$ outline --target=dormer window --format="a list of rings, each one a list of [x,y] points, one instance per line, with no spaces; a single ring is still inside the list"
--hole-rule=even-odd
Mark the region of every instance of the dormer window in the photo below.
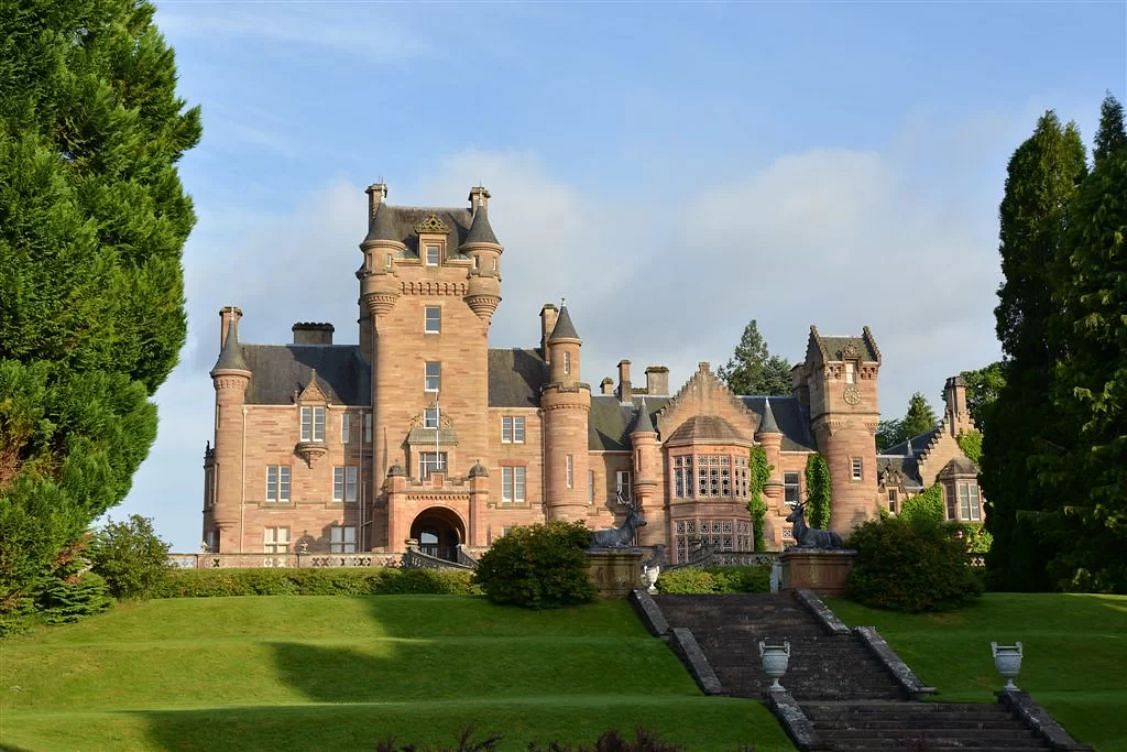
[[[302,406],[300,413],[301,420],[300,441],[324,441],[325,413],[325,408],[320,406],[315,407],[311,406]]]
[[[440,254],[441,250],[439,245],[435,244],[427,244],[425,247],[425,262],[427,266],[438,266],[440,263]]]

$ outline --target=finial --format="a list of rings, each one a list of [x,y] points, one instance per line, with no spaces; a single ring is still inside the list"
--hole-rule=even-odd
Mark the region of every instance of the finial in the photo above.
[[[561,297],[561,308],[566,306],[566,297]]]

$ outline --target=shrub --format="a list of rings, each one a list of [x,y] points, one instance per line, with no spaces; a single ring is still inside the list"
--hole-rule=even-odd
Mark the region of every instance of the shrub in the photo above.
[[[755,566],[751,567],[730,566],[705,568],[690,567],[663,571],[656,584],[661,593],[674,594],[741,593],[770,592],[770,567]]]
[[[102,612],[110,608],[113,601],[109,595],[106,580],[91,571],[66,580],[60,579],[51,579],[37,598],[43,621],[49,624],[69,623],[77,621],[84,617]]]
[[[133,515],[125,522],[108,521],[104,527],[95,532],[90,544],[89,555],[93,571],[103,577],[111,593],[118,598],[148,598],[160,587],[170,568],[167,557],[170,546],[156,535],[151,520],[137,515]]]
[[[938,482],[920,494],[905,501],[898,517],[909,523],[921,522],[925,524],[930,523],[942,523],[946,516],[945,512],[942,486]]]
[[[600,735],[593,746],[583,745],[576,747],[567,746],[553,741],[545,745],[535,742],[530,742],[527,747],[528,752],[682,752],[683,748],[663,742],[654,734],[644,729],[638,729],[635,733],[633,741],[628,739],[616,730],[612,729]],[[502,737],[494,736],[484,738],[479,741],[474,741],[472,729],[465,729],[453,746],[437,748],[420,748],[413,744],[399,745],[394,737],[379,742],[376,746],[376,752],[491,752],[499,747]]]
[[[512,604],[534,609],[555,608],[592,601],[596,591],[588,576],[588,557],[586,552],[591,540],[591,531],[582,523],[551,522],[524,527],[517,527],[495,542],[481,558],[474,579],[491,601],[501,604]]]
[[[858,554],[847,582],[847,597],[868,606],[906,612],[940,611],[957,608],[977,598],[982,593],[982,586],[968,564],[963,542],[956,536],[957,528],[923,519],[912,521],[894,518],[867,522],[855,530],[848,540],[848,546],[857,550]]]
[[[162,598],[267,595],[361,595],[384,594],[472,594],[471,572],[460,570],[375,568],[353,569],[316,569],[264,568],[249,569],[172,570],[152,596]]]

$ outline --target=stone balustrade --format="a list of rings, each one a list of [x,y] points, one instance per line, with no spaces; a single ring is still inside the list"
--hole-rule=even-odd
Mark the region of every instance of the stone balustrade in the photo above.
[[[201,553],[195,554],[171,553],[168,557],[169,562],[173,567],[182,569],[249,568],[343,568],[400,566],[402,557],[398,554],[372,553],[309,553],[263,554],[250,553],[238,554],[223,554]]]

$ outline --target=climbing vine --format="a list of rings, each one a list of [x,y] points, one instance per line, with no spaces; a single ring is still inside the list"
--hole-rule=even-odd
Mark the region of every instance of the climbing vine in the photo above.
[[[825,529],[829,527],[830,519],[831,481],[829,468],[825,459],[819,452],[809,456],[805,471],[806,485],[807,489],[806,512],[807,524],[813,528]]]
[[[765,547],[763,529],[766,513],[766,505],[763,495],[765,485],[769,479],[772,466],[768,463],[766,453],[762,445],[756,445],[750,451],[749,463],[750,467],[749,490],[749,499],[747,507],[752,519],[752,528],[755,551],[762,551]]]

